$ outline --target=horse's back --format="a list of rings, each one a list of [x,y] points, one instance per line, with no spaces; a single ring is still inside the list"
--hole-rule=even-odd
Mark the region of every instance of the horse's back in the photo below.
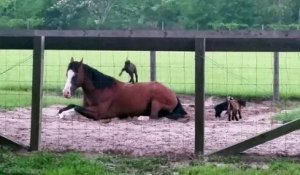
[[[176,94],[167,87],[162,84],[158,82],[143,82],[141,83],[137,83],[133,84],[129,83],[120,84],[119,89],[116,91],[115,96],[116,97],[112,107],[119,113],[128,113],[128,115],[136,115],[143,114],[149,107],[153,101],[157,101],[159,103],[168,105],[174,107],[177,105],[177,99]]]
[[[137,88],[139,85],[143,87],[142,89],[143,89],[149,93],[148,95],[153,99],[156,99],[167,100],[169,99],[174,100],[174,98],[177,103],[176,97],[177,98],[175,93],[169,88],[161,83],[154,81],[153,82],[139,83],[136,84]]]
[[[129,83],[124,84],[122,90],[123,93],[128,93],[128,96],[134,96],[132,97],[141,96],[145,99],[150,99],[148,100],[160,98],[167,99],[176,99],[176,94],[170,89],[161,83],[157,82],[153,81],[155,82],[147,82],[137,83],[133,84]]]

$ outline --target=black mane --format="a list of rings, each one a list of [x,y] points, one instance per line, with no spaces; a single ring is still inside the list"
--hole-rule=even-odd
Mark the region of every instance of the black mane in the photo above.
[[[90,78],[94,86],[98,89],[102,89],[109,88],[116,84],[116,80],[112,77],[104,74],[100,72],[94,68],[90,67],[89,65],[83,64],[82,63],[84,71],[87,77],[88,76]],[[79,69],[80,63],[78,62],[73,62],[71,63],[70,62],[68,69],[71,69],[75,71],[76,72],[78,72],[78,67]],[[73,63],[73,66],[72,64]]]
[[[116,84],[116,80],[112,77],[104,74],[93,68],[85,64],[83,64],[83,66],[84,70],[88,77],[90,77],[94,86],[99,89],[109,88]]]

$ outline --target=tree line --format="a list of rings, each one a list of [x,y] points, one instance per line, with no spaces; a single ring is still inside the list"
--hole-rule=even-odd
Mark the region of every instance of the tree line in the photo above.
[[[216,30],[223,29],[227,30],[244,29],[300,30],[300,0],[0,0],[0,29],[186,29],[201,30],[212,29]]]

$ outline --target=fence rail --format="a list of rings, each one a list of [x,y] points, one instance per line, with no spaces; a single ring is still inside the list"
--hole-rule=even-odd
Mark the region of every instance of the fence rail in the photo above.
[[[73,31],[25,30],[26,31],[0,31],[0,49],[32,49],[35,51],[33,69],[34,70],[33,79],[37,81],[33,84],[34,86],[32,94],[36,94],[32,100],[32,121],[31,128],[33,129],[31,133],[31,150],[35,150],[39,149],[40,126],[41,110],[41,94],[43,69],[42,69],[44,49],[71,50],[129,50],[168,51],[195,51],[195,65],[196,70],[195,81],[196,86],[195,91],[196,98],[195,103],[195,153],[204,154],[204,149],[204,86],[205,68],[204,64],[205,58],[205,51],[270,51],[274,52],[283,51],[300,51],[300,31],[294,31],[285,32],[273,31],[219,31],[221,32],[210,31],[130,31]],[[280,132],[285,133],[279,129],[275,131],[281,135]],[[154,65],[154,55],[152,59]],[[40,75],[36,78],[36,73]]]
[[[73,50],[77,49],[86,50],[142,50],[169,51],[195,51],[195,46],[194,42],[195,38],[206,38],[206,51],[300,51],[300,31],[294,31],[285,32],[275,31],[222,31],[218,32],[210,31],[144,31],[133,31],[129,30],[119,31],[101,31],[91,30],[65,31],[59,30],[55,31],[47,30],[35,30],[29,31],[26,30],[22,31],[0,31],[0,49],[33,49],[33,37],[38,36],[45,36],[45,49],[64,50]]]

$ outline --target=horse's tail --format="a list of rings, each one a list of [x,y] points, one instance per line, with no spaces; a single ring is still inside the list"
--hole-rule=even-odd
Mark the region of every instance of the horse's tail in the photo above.
[[[170,119],[172,119],[176,120],[180,118],[183,118],[187,113],[184,109],[178,97],[177,98],[177,104],[173,111],[169,114],[171,115],[166,116]]]

